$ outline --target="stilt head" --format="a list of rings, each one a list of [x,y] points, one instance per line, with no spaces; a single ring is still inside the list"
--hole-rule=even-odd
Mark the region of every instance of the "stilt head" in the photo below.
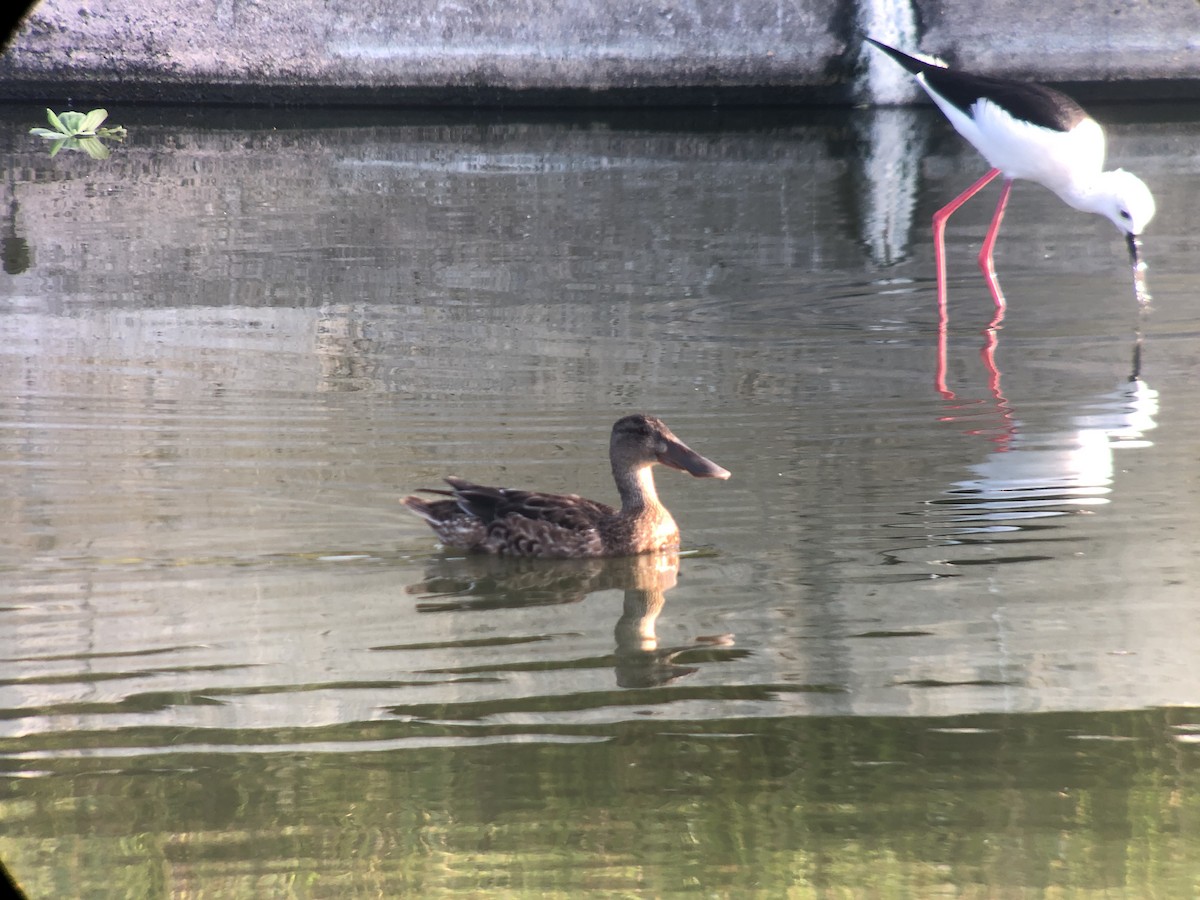
[[[1154,216],[1156,208],[1154,199],[1148,188],[1138,177],[1124,170],[1119,169],[1102,173],[1086,194],[1086,200],[1079,207],[1107,216],[1125,235],[1133,272],[1135,296],[1140,307],[1144,310],[1149,310],[1150,299],[1145,277],[1146,265],[1141,257],[1140,234]]]
[[[1136,237],[1142,233],[1155,214],[1156,206],[1153,196],[1143,181],[1131,173],[1121,169],[1102,173],[1095,187],[1091,205],[1094,211],[1106,216],[1125,234]]]

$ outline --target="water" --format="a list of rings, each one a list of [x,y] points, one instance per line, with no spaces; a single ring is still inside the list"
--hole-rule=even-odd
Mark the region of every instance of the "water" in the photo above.
[[[1105,110],[1113,159],[1149,181],[1161,209],[1144,241],[1154,312],[1140,319],[1122,241],[1107,221],[1071,212],[1040,187],[1017,185],[996,253],[1009,313],[993,343],[981,333],[993,310],[974,261],[995,194],[968,205],[950,222],[950,316],[941,375],[928,220],[983,168],[929,111],[616,114],[592,117],[111,111],[131,137],[102,163],[26,136],[40,111],[6,112],[0,311],[0,578],[0,856],[32,897],[501,896],[1190,895],[1200,875],[1200,665],[1195,294],[1197,145],[1200,122],[1168,107]],[[682,557],[533,565],[453,557],[396,500],[447,475],[612,499],[605,449],[612,421],[637,409],[659,414],[690,446],[734,472],[723,484],[662,471],[658,487],[685,533]]]

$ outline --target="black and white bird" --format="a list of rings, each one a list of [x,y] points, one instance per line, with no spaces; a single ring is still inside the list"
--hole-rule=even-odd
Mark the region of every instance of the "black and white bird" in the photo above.
[[[1005,306],[995,278],[992,251],[1014,179],[1026,179],[1043,185],[1075,209],[1107,216],[1125,236],[1134,268],[1135,290],[1140,301],[1144,301],[1139,236],[1155,214],[1154,198],[1142,179],[1123,169],[1104,171],[1105,137],[1101,126],[1073,99],[1044,85],[968,74],[921,60],[868,37],[868,41],[909,71],[958,132],[981,153],[993,168],[933,216],[939,300],[945,301],[944,229],[949,216],[993,179],[1002,174],[1005,182],[978,259],[999,310]]]

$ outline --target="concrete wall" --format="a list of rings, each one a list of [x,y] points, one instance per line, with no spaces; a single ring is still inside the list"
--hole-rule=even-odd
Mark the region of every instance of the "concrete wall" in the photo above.
[[[32,8],[0,59],[0,100],[137,101],[400,104],[404,103],[704,103],[837,102],[894,95],[874,93],[866,83],[857,35],[866,28],[898,43],[942,55],[978,70],[1047,80],[1108,83],[1115,79],[1164,79],[1155,91],[1193,94],[1200,67],[1200,5],[1193,0],[1062,0],[1040,5],[1014,0],[916,0],[915,5],[869,0],[462,0],[359,0],[167,0],[137,4],[115,0],[45,0]]]

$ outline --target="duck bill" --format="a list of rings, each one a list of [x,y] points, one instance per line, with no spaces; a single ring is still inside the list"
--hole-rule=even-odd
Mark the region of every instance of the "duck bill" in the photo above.
[[[728,479],[732,473],[692,450],[680,441],[667,441],[663,450],[658,453],[657,457],[659,462],[669,467],[686,472],[697,478],[707,478]]]

